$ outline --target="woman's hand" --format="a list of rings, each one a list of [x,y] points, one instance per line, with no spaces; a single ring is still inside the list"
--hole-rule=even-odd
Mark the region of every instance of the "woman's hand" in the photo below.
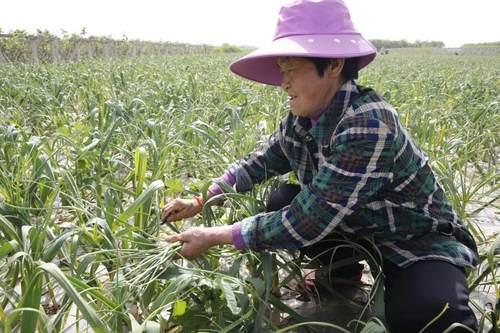
[[[176,200],[169,201],[166,205],[162,210],[161,217],[162,221],[168,222],[177,221],[186,218],[192,217],[201,212],[203,207],[200,200],[195,199],[174,199]]]
[[[182,244],[180,255],[187,259],[193,259],[199,256],[213,246],[227,244],[233,244],[232,237],[232,226],[220,226],[216,227],[208,227],[210,228],[197,227],[191,228],[179,234],[170,235],[165,237],[165,241],[172,242],[180,241]]]

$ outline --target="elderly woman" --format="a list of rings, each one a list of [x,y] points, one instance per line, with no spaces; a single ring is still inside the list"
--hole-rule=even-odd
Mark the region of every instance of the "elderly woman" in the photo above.
[[[269,199],[268,212],[247,218],[230,226],[190,229],[180,234],[169,236],[168,241],[182,241],[181,255],[193,259],[214,245],[231,244],[240,249],[299,248],[310,257],[317,257],[324,265],[350,255],[345,250],[331,251],[339,237],[354,239],[370,235],[383,257],[386,320],[391,332],[401,333],[418,332],[448,305],[448,309],[425,332],[441,332],[455,321],[476,330],[476,319],[468,304],[469,297],[464,267],[477,265],[477,251],[474,239],[458,219],[429,165],[427,156],[418,148],[401,124],[393,107],[373,90],[356,84],[355,80],[359,71],[374,59],[377,50],[353,27],[348,10],[341,0],[302,0],[283,7],[280,12],[275,38],[271,44],[238,60],[231,65],[231,70],[242,77],[266,84],[279,85],[289,95],[290,111],[265,147],[232,165],[209,189],[209,196],[222,193],[221,181],[239,191],[246,191],[268,178],[294,171],[301,186],[287,185],[278,189]],[[193,216],[201,211],[203,203],[200,198],[175,200],[168,203],[162,213],[164,220],[171,221]],[[362,265],[353,264],[333,272],[339,276],[355,278],[361,273]]]

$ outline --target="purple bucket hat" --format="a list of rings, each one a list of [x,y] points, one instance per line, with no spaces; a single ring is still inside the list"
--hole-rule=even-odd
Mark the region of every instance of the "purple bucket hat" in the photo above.
[[[262,83],[273,85],[281,85],[282,77],[277,62],[278,58],[286,56],[299,57],[346,58],[356,57],[360,58],[358,69],[363,68],[375,58],[376,48],[355,29],[350,17],[349,11],[342,0],[299,0],[281,8],[277,25],[277,29],[273,41],[267,46],[259,49],[241,58],[230,65],[230,69],[235,73],[245,78]]]

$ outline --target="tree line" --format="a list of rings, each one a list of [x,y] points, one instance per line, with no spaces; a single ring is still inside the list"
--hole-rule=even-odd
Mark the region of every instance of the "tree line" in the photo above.
[[[480,48],[487,47],[500,47],[500,41],[495,41],[497,42],[493,42],[475,43],[471,43],[465,44],[461,47],[466,48],[475,48],[482,47]]]
[[[30,34],[23,30],[16,30],[4,33],[0,27],[0,63],[14,62],[41,63],[55,63],[63,61],[79,61],[85,59],[94,59],[124,57],[137,57],[179,54],[206,54],[214,52],[220,53],[240,52],[244,49],[227,44],[217,47],[210,45],[196,45],[184,43],[166,42],[157,42],[138,40],[129,40],[125,35],[121,40],[103,36],[89,36],[84,28],[79,34],[69,34],[63,30],[62,36],[57,36],[47,31],[38,30],[36,34]]]
[[[418,40],[412,43],[405,40],[397,40],[375,39],[371,39],[370,42],[378,49],[376,50],[395,48],[422,48],[427,47],[438,48],[442,48],[446,45],[441,41],[422,41]]]

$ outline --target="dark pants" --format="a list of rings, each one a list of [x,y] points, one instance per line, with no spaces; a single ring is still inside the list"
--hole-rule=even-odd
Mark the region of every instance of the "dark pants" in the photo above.
[[[385,260],[384,265],[385,300],[386,320],[391,333],[409,333],[418,332],[442,311],[447,303],[449,308],[442,316],[426,329],[424,333],[441,333],[451,324],[457,322],[477,330],[476,318],[468,304],[469,296],[465,273],[462,268],[443,261],[424,261],[418,262],[406,268],[401,268]],[[301,249],[302,253],[324,265],[331,264],[347,259],[356,255],[356,250],[342,247],[350,238],[333,234],[325,240]],[[298,185],[285,184],[271,194],[266,209],[270,211],[275,211],[289,204],[301,189]],[[363,266],[354,262],[332,271],[332,275],[342,278],[356,275]],[[457,328],[453,332],[467,332],[466,330]]]

